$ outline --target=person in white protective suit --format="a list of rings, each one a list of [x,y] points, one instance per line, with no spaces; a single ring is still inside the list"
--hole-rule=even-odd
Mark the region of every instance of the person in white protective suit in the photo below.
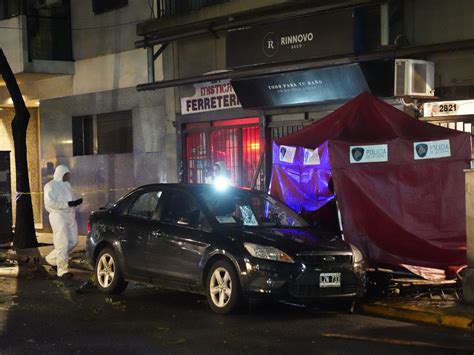
[[[224,161],[217,161],[219,162],[214,163],[212,167],[212,175],[209,176],[205,178],[205,183],[210,184],[225,184],[230,185],[231,183],[229,171],[227,170],[226,165]]]
[[[70,175],[68,167],[59,164],[54,171],[54,179],[46,184],[44,188],[44,201],[46,210],[49,212],[49,219],[53,232],[54,250],[46,256],[47,263],[54,267],[57,267],[57,275],[60,277],[71,277],[72,275],[68,270],[69,253],[78,244],[78,232],[75,214],[75,207],[82,203],[82,198],[74,200],[71,186],[68,180]]]

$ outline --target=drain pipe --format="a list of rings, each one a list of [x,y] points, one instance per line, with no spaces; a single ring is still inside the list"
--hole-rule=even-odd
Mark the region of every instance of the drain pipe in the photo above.
[[[155,69],[154,50],[154,46],[149,46],[151,47],[147,47],[147,59],[148,79],[148,83],[152,83],[155,82]]]
[[[389,2],[385,2],[380,5],[380,16],[381,32],[381,36],[380,41],[381,46],[385,46],[389,45],[389,36],[390,32],[389,25]]]

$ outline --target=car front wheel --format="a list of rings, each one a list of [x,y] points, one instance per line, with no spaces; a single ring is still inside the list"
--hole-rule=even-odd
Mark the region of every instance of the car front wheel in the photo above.
[[[220,260],[213,264],[208,273],[206,286],[208,303],[210,307],[215,313],[224,314],[230,313],[236,310],[240,304],[242,296],[239,278],[232,264],[225,260]]]
[[[100,252],[95,265],[95,280],[98,288],[102,293],[109,294],[118,294],[124,291],[127,286],[127,282],[123,278],[115,251],[111,248],[107,247]]]

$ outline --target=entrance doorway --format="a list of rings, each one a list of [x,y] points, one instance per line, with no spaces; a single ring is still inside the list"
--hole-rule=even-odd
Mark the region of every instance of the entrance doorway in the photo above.
[[[190,183],[205,183],[210,181],[212,177],[212,167],[214,163],[224,164],[234,186],[252,187],[252,182],[259,163],[261,148],[259,130],[259,117],[246,118],[198,123],[191,123],[186,125],[184,133],[185,139],[185,161],[186,180]],[[261,180],[257,179],[257,189]]]

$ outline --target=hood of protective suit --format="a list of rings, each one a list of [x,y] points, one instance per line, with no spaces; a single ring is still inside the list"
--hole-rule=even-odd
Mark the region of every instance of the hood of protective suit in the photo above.
[[[226,165],[224,161],[219,161],[213,164],[219,167],[219,174],[225,176],[227,174],[227,170]]]
[[[63,165],[58,165],[55,170],[54,175],[54,181],[57,181],[62,182],[63,180],[64,175],[70,172],[69,168],[67,166]]]

